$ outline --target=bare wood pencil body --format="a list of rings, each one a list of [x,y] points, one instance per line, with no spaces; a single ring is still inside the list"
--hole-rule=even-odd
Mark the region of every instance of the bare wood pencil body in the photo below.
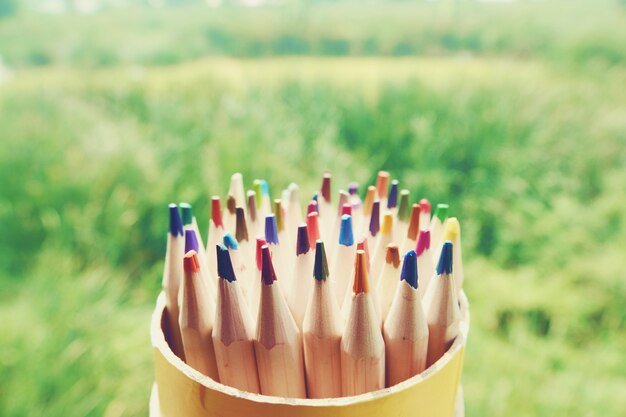
[[[308,304],[303,323],[303,338],[306,380],[309,398],[334,398],[342,396],[341,373],[341,360],[340,351],[342,332],[342,323],[340,311],[331,284],[328,280],[328,270],[324,248],[321,240],[317,242],[313,289]]]
[[[179,321],[186,362],[192,367],[207,376],[219,381],[212,336],[214,320],[214,305],[209,292],[208,285],[202,276],[199,261],[195,251],[191,251],[184,257],[184,274],[180,297],[180,314]]]
[[[260,393],[259,382],[253,340],[253,332],[250,314],[247,308],[246,302],[238,282],[235,277],[228,250],[224,248],[218,248],[218,269],[219,273],[217,301],[217,316],[212,335],[220,381],[224,384],[249,392]]]
[[[364,250],[358,250],[356,255],[354,288],[350,310],[342,336],[341,347],[342,395],[347,396],[356,395],[384,388],[385,384],[385,354],[384,343],[380,327],[380,322],[370,293],[365,254]]]

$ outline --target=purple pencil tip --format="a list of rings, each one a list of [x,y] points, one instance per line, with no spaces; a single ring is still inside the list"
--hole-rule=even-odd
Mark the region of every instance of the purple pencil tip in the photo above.
[[[377,200],[373,203],[369,227],[369,230],[372,236],[376,236],[380,228],[380,201]]]
[[[266,216],[265,223],[265,239],[268,244],[279,244],[278,237],[277,227],[276,220],[274,214],[269,214],[271,215]]]
[[[296,251],[297,255],[306,254],[310,249],[309,239],[307,225],[303,224],[298,227],[297,236],[297,244]]]
[[[188,229],[186,230],[185,231],[185,253],[187,253],[191,250],[198,252],[199,244],[194,230],[192,229]]]
[[[182,221],[178,209],[177,205],[172,203],[173,204],[169,204],[169,231],[172,236],[177,237],[178,235],[183,236],[183,230]]]

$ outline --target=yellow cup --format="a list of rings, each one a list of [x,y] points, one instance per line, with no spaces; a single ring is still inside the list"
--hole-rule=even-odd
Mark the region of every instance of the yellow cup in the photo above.
[[[154,351],[156,380],[153,389],[150,404],[150,417],[362,417],[366,416],[379,417],[389,416],[398,417],[450,417],[463,415],[463,403],[460,385],[464,354],[469,327],[469,312],[467,298],[461,293],[460,302],[463,319],[459,335],[447,353],[426,371],[392,387],[356,396],[332,399],[297,399],[267,396],[248,393],[219,383],[193,369],[178,358],[171,350],[164,336],[163,323],[165,301],[163,292],[158,298],[151,324],[151,341]]]

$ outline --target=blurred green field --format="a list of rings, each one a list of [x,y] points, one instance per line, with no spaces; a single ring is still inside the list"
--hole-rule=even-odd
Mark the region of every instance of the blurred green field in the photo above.
[[[502,4],[448,3],[431,4],[307,5],[255,9],[199,7],[110,9],[92,16],[37,14],[24,9],[0,21],[0,51],[12,74],[0,87],[0,322],[0,416],[145,416],[153,373],[147,326],[162,276],[168,202],[189,201],[194,205],[202,231],[207,225],[210,194],[225,194],[231,172],[242,171],[248,187],[254,178],[267,178],[274,193],[296,179],[305,197],[313,193],[325,168],[333,170],[336,188],[354,179],[366,185],[380,168],[387,168],[413,196],[448,203],[462,222],[467,291],[472,307],[472,324],[463,379],[468,416],[622,416],[626,407],[626,259],[626,10],[620,1]],[[289,36],[306,40],[307,48],[286,51],[271,45]],[[323,39],[346,39],[339,52]],[[361,48],[367,39],[376,39],[377,49],[368,52]],[[405,54],[395,51],[404,38],[410,46]],[[231,43],[216,46],[230,35]]]

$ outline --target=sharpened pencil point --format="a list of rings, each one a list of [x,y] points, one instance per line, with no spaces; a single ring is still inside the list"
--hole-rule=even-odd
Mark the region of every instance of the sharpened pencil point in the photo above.
[[[192,229],[189,229],[185,230],[185,253],[186,253],[192,250],[196,252],[198,252],[199,245],[195,231]]]
[[[407,237],[412,240],[416,241],[418,237],[420,222],[420,218],[421,206],[418,204],[413,204],[412,206],[411,213],[408,230],[407,231]]]
[[[311,213],[317,213],[318,211],[318,204],[316,200],[311,200],[308,205],[307,208],[307,215]]]
[[[315,279],[318,281],[325,281],[329,274],[328,264],[323,241],[317,239],[316,244],[316,250],[314,268],[313,274]]]
[[[409,219],[409,202],[410,194],[409,190],[403,189],[400,193],[400,201],[398,207],[398,211],[397,216],[400,221],[405,222]]]
[[[262,252],[261,250],[263,246],[267,244],[267,242],[262,238],[257,238],[256,241],[256,257],[255,255],[256,265],[258,270],[261,271],[262,267]]]
[[[229,253],[227,247],[218,244],[217,246],[216,244],[218,277],[226,280],[230,282],[236,281],[236,278]]]
[[[363,215],[365,216],[370,215],[376,196],[376,187],[372,186],[369,186],[367,190],[365,198],[363,204]]]
[[[354,195],[358,194],[358,183],[354,182],[351,182],[348,187],[348,191],[350,195]]]
[[[425,212],[426,213],[430,213],[431,209],[431,205],[429,201],[425,198],[422,198],[419,203],[421,211]]]
[[[444,242],[437,267],[437,275],[448,274],[448,275],[452,273],[452,260],[453,242],[449,241]]]
[[[431,240],[430,231],[428,230],[422,230],[419,232],[419,236],[417,241],[416,250],[417,256],[421,256],[424,251],[431,248],[430,247]]]
[[[219,196],[213,196],[212,199],[211,213],[211,217],[216,227],[223,227],[222,218],[220,198]]]
[[[439,218],[439,220],[443,223],[446,219],[448,216],[449,205],[447,204],[441,204],[441,203],[437,205],[434,215]]]
[[[297,255],[306,254],[310,249],[310,245],[307,226],[306,224],[301,224],[303,225],[298,226],[297,235],[297,244],[296,251]]]
[[[306,221],[308,232],[310,246],[314,246],[316,241],[320,238],[319,228],[318,221],[318,212],[308,213]]]
[[[270,195],[269,186],[267,181],[263,179],[261,179],[260,182],[262,195],[266,195],[268,196]]]
[[[183,226],[185,226],[191,224],[193,219],[192,207],[189,203],[183,202],[182,202],[178,205],[181,209],[182,218]]]
[[[342,217],[344,215],[352,215],[352,206],[349,204],[344,204],[342,206],[341,213]]]
[[[235,196],[229,195],[227,198],[227,200],[226,204],[228,212],[232,215],[235,215],[236,209],[236,201],[234,197]]]
[[[332,176],[330,172],[325,172],[323,176],[321,188],[321,194],[325,201],[329,203],[331,202],[331,180]]]
[[[399,250],[398,246],[392,243],[387,246],[386,251],[386,255],[385,260],[387,264],[392,264],[396,268],[399,266],[400,262]]]
[[[372,236],[377,236],[380,228],[380,201],[377,200],[373,203],[370,220],[369,226],[369,230]]]
[[[356,294],[369,292],[369,279],[368,272],[366,255],[364,250],[357,250],[356,254],[355,263],[355,268],[353,288],[353,292]]]
[[[399,181],[397,180],[392,180],[391,185],[388,196],[388,202],[387,206],[389,209],[394,208],[397,206],[397,202],[398,192]]]
[[[447,219],[446,226],[443,237],[444,242],[449,240],[453,242],[457,239],[460,234],[460,225],[458,219],[455,217],[451,217]]]
[[[265,223],[265,239],[268,244],[278,244],[278,235],[275,214],[271,214],[266,216]]]
[[[340,233],[339,236],[339,244],[345,246],[352,246],[354,243],[353,230],[352,219],[351,215],[345,214],[341,217]]]
[[[261,276],[262,282],[266,285],[272,285],[277,279],[272,262],[271,253],[268,245],[263,245],[261,249],[262,255],[262,263]]]
[[[387,192],[389,179],[389,173],[385,171],[379,171],[378,174],[377,178],[376,187],[379,200],[380,199],[384,198],[387,196]]]
[[[281,199],[275,199],[274,202],[274,213],[276,220],[276,226],[278,231],[282,231],[285,229],[285,225],[284,221],[282,204]]]
[[[247,227],[244,208],[240,207],[236,207],[236,228],[235,235],[238,242],[240,242],[244,240],[247,241],[249,240]]]
[[[257,217],[256,210],[257,206],[256,199],[256,195],[253,191],[249,191],[248,194],[247,206],[249,215],[252,222],[255,222]]]
[[[386,235],[388,235],[392,233],[393,225],[393,214],[389,212],[386,212],[383,217],[383,221],[382,225],[380,229],[381,234]]]
[[[168,207],[169,207],[169,231],[172,236],[177,237],[178,235],[183,236],[183,230],[182,223],[178,209],[176,204],[171,203]]]
[[[404,257],[402,269],[400,279],[405,281],[414,288],[417,289],[418,287],[418,280],[417,259],[417,255],[415,251],[409,250]]]
[[[238,244],[235,238],[228,232],[227,231],[224,235],[223,242],[224,246],[229,249],[235,249],[235,250],[239,248]]]
[[[191,251],[186,253],[183,259],[183,268],[186,273],[192,273],[199,272],[200,268],[198,257],[196,251]]]
[[[259,208],[261,203],[262,195],[262,185],[261,180],[255,179],[253,182],[253,188],[255,193],[256,207],[257,208]]]

